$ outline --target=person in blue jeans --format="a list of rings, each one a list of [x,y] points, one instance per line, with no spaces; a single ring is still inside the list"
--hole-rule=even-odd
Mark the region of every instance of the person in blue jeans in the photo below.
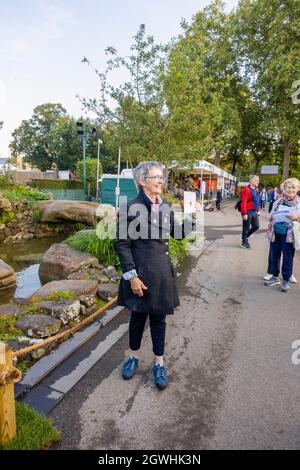
[[[270,221],[266,237],[270,240],[272,277],[264,282],[266,286],[272,286],[279,285],[279,265],[278,260],[282,254],[283,261],[282,264],[282,277],[281,292],[288,292],[290,279],[293,273],[293,262],[295,251],[295,240],[293,230],[293,221],[300,221],[300,198],[297,194],[300,188],[300,183],[298,179],[294,178],[289,178],[283,182],[284,194],[274,203],[270,218]]]

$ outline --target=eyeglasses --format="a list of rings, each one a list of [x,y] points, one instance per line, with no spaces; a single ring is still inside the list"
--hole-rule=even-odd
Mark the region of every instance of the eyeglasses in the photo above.
[[[145,176],[144,179],[152,179],[156,182],[164,181],[164,176],[162,175],[157,175],[153,176]]]

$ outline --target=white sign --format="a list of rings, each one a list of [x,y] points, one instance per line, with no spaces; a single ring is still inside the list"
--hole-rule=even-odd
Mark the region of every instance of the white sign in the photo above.
[[[58,175],[59,179],[65,180],[69,180],[69,173],[71,172],[67,171],[58,171]]]
[[[188,191],[184,191],[184,213],[195,213],[196,211],[196,193],[194,192]]]
[[[219,190],[223,190],[224,188],[224,178],[222,177],[218,177],[217,180],[217,189]]]
[[[201,181],[201,194],[205,194],[206,190],[206,181]]]
[[[277,175],[278,173],[278,165],[264,165],[262,166],[261,167],[261,174],[272,174]]]

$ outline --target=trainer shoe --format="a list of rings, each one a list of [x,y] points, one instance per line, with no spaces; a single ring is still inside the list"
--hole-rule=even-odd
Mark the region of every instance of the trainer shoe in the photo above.
[[[266,274],[263,279],[263,280],[268,281],[274,276],[271,274]]]
[[[247,242],[242,242],[241,245],[242,248],[246,249],[250,249],[251,247],[249,243],[250,242],[245,241]]]
[[[289,290],[289,283],[288,281],[284,281],[283,279],[281,286],[281,291],[287,293]]]
[[[279,279],[277,278],[279,277],[272,276],[269,280],[264,282],[264,283],[266,286],[270,286],[279,285],[280,283]]]
[[[289,280],[289,282],[293,283],[297,283],[298,282],[294,275],[292,274]]]
[[[135,357],[131,355],[124,363],[122,367],[122,377],[126,380],[131,379],[134,375],[137,369],[138,365],[138,359]]]
[[[154,364],[153,370],[154,382],[158,389],[162,390],[166,388],[168,384],[167,368],[163,365],[165,364]]]

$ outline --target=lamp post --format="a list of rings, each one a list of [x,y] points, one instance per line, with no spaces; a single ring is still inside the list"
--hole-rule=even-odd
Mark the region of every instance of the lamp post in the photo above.
[[[97,158],[97,175],[96,192],[96,200],[99,201],[99,185],[100,167],[100,145],[103,143],[101,139],[98,139],[98,153]],[[103,168],[102,169],[103,171]]]
[[[95,137],[97,132],[96,128],[88,129],[84,128],[83,123],[81,120],[76,123],[77,127],[77,132],[80,140],[81,140],[83,148],[83,188],[85,196],[86,198],[87,192],[87,184],[86,165],[86,148],[87,142],[90,137]]]

